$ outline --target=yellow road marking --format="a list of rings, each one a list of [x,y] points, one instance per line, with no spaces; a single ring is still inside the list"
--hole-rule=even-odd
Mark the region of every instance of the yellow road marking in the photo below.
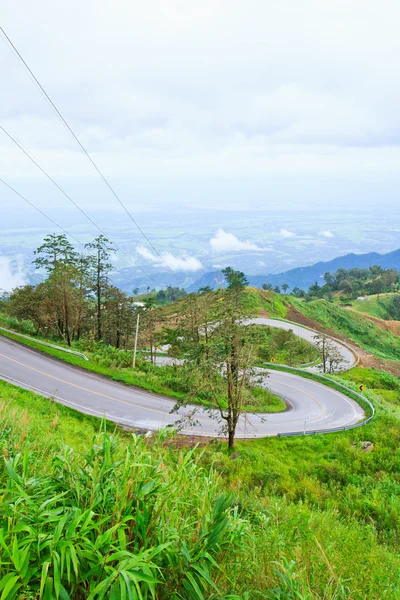
[[[19,365],[36,372],[47,377],[76,388],[90,393],[96,395],[124,404],[138,408],[165,415],[166,413],[163,411],[146,407],[129,402],[110,396],[104,394],[100,392],[97,392],[79,385],[70,382],[49,374],[40,370],[25,364],[15,359],[9,357],[0,353],[0,356]]]
[[[49,374],[45,372],[30,366],[22,362],[0,353],[0,356],[8,360],[44,376],[89,393],[112,400],[113,401],[144,410],[161,414],[165,416],[167,412],[156,409],[153,409],[145,406],[122,400],[118,398],[101,393],[70,382]],[[279,382],[279,384],[299,392],[310,397],[323,407],[322,412],[314,417],[307,419],[308,422],[315,420],[323,416],[326,411],[326,406],[317,398],[311,394],[294,386],[289,385],[285,383]],[[299,420],[287,421],[281,425],[284,425],[302,423],[304,419]],[[265,413],[250,413],[254,416],[263,415],[265,419]],[[209,422],[209,420],[199,418],[198,421]]]

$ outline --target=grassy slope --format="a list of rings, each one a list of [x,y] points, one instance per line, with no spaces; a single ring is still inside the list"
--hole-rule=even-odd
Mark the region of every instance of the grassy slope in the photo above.
[[[319,323],[326,328],[332,329],[342,335],[351,339],[373,355],[383,358],[398,360],[400,356],[400,338],[388,331],[384,330],[361,315],[345,309],[324,300],[316,300],[308,303],[303,301],[292,299],[292,303],[295,308],[307,317]]]
[[[339,434],[292,439],[274,438],[238,443],[239,458],[233,461],[227,457],[225,444],[214,443],[196,451],[198,458],[208,471],[212,463],[221,476],[220,491],[230,491],[245,525],[241,546],[236,552],[236,560],[230,564],[227,554],[220,555],[219,561],[222,568],[232,574],[231,590],[244,599],[249,591],[249,600],[265,598],[330,598],[353,599],[374,598],[396,600],[400,594],[398,575],[400,571],[400,484],[397,476],[400,466],[400,421],[386,409],[378,407],[378,416],[371,425],[361,429]],[[0,382],[0,420],[4,423],[8,416],[6,437],[0,435],[0,445],[4,453],[28,450],[34,472],[47,472],[56,453],[60,452],[64,441],[73,448],[78,463],[91,446],[91,440],[96,429],[96,420],[64,407],[53,404],[31,393]],[[157,442],[154,450],[165,468],[182,461],[182,453],[170,447],[161,448]],[[369,385],[379,385],[381,390],[394,383],[381,374],[369,381]],[[375,445],[374,452],[364,453],[359,440],[371,440]],[[121,432],[121,444],[127,447],[130,443],[130,435]],[[281,589],[280,596],[266,595],[273,586]],[[188,482],[182,482],[182,495],[188,493]],[[304,595],[294,596],[294,589],[302,590]],[[224,574],[218,581],[226,586]],[[287,574],[284,581],[277,571]],[[295,560],[295,566],[290,567],[290,560]],[[197,485],[193,481],[189,485],[195,489]]]
[[[378,299],[378,295],[369,296],[367,300],[351,300],[351,309],[358,312],[366,314],[370,316],[378,318],[385,319],[386,313],[385,307],[389,302],[393,294],[389,295],[382,295],[382,293]]]

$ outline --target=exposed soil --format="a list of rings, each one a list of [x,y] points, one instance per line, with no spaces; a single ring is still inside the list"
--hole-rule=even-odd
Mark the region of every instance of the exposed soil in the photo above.
[[[356,314],[361,315],[372,322],[379,327],[390,332],[395,335],[400,336],[400,321],[390,320],[386,320],[375,317],[359,311],[351,311]],[[346,310],[352,310],[350,307]]]

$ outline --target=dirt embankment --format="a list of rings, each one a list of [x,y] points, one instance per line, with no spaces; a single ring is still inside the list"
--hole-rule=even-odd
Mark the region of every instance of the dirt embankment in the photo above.
[[[374,368],[387,371],[389,373],[400,377],[400,361],[377,358],[364,350],[354,342],[333,330],[323,327],[317,322],[305,316],[296,309],[292,307],[288,308],[287,316],[288,320],[292,321],[311,328],[323,333],[334,337],[347,343],[360,357],[360,366],[367,368]],[[396,321],[384,321],[372,317],[368,317],[380,326],[382,322],[387,324],[394,323],[398,327],[397,331],[392,329],[387,329],[396,335],[400,335],[400,323]]]
[[[400,336],[400,321],[379,319],[380,318],[369,315],[368,314],[353,310],[354,313],[360,316],[361,315],[372,322],[379,327],[390,332],[395,335]],[[352,310],[349,306],[348,310]]]

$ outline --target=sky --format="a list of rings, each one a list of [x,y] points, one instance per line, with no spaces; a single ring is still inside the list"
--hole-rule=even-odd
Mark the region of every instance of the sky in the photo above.
[[[385,186],[385,203],[396,205],[400,168],[400,71],[396,66],[400,55],[400,4],[390,0],[282,0],[276,3],[269,0],[146,0],[95,0],[59,2],[52,0],[3,0],[0,7],[0,23],[104,174],[124,197],[130,208],[139,210],[130,194],[139,181],[151,180],[148,202],[155,204],[173,200],[176,182],[184,181],[186,191],[179,202],[229,205],[232,200],[225,186],[220,193],[211,182],[219,180],[234,181],[236,203],[257,206],[257,194],[251,195],[248,182],[267,181],[283,210],[290,204],[279,183],[284,181],[292,201],[318,203],[324,187],[330,199],[342,200],[343,182],[357,183],[356,192],[345,196],[344,205],[362,203],[364,191],[377,205],[381,201],[380,186]],[[110,208],[113,201],[89,163],[6,44],[0,38],[0,122],[59,181],[79,194],[91,189],[96,208]],[[54,191],[17,147],[0,130],[0,176],[46,208],[54,205]],[[210,251],[236,246],[237,252],[268,247],[260,239],[240,238],[221,223],[208,238]],[[172,255],[166,258],[179,269],[195,270],[197,257]],[[0,187],[0,202],[11,207],[16,201],[12,193]],[[140,255],[150,264],[158,264],[149,247]],[[292,232],[283,226],[279,233],[289,238]],[[331,234],[328,226],[323,236],[328,241]],[[195,188],[203,190],[200,199]]]

